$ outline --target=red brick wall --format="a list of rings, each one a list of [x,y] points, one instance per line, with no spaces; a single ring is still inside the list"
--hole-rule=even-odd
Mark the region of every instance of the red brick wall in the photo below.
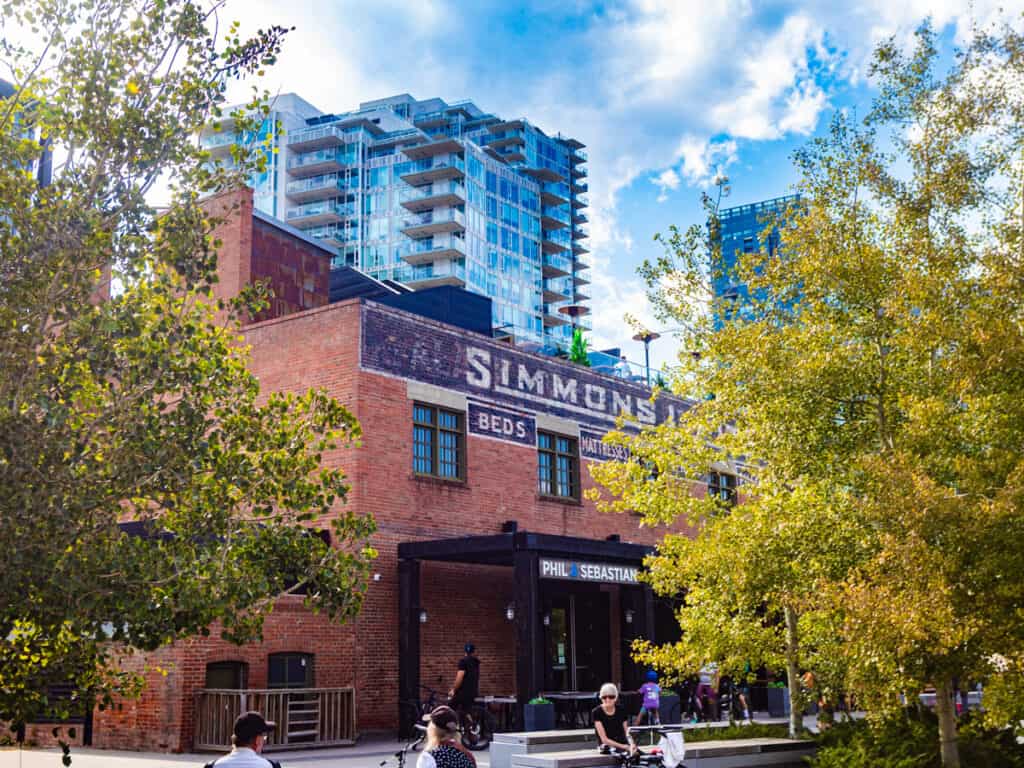
[[[264,320],[287,315],[307,309],[325,306],[329,301],[329,286],[330,256],[323,250],[259,219],[254,219],[252,234],[252,280],[268,282],[274,295],[269,308],[258,314],[257,320]]]

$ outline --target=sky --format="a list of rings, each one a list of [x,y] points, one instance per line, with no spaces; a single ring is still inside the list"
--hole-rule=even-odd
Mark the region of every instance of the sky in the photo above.
[[[250,31],[274,24],[296,27],[263,84],[273,92],[295,92],[325,112],[345,112],[365,101],[405,92],[417,98],[471,99],[482,109],[509,118],[524,117],[547,132],[571,135],[587,145],[589,175],[593,348],[620,347],[631,361],[643,361],[643,349],[622,317],[628,312],[656,331],[664,328],[651,311],[636,266],[661,252],[653,234],[703,221],[699,198],[719,172],[728,175],[732,192],[722,205],[739,205],[790,193],[796,180],[789,155],[826,127],[834,109],[868,110],[873,93],[868,71],[874,45],[893,35],[901,45],[910,45],[914,29],[929,15],[948,51],[969,37],[972,27],[1010,18],[1019,26],[1024,0],[861,0],[855,3],[722,0],[622,0],[618,2],[475,0],[307,0],[299,4],[271,0],[230,0],[222,13]],[[678,347],[668,334],[651,347],[652,364],[672,359]]]

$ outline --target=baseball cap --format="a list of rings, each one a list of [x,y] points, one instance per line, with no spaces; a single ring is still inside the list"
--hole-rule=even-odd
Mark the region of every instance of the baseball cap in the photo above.
[[[277,727],[275,722],[265,720],[259,712],[254,711],[250,711],[240,715],[234,722],[233,731],[236,740],[247,743],[251,741],[255,736],[271,732]]]
[[[438,727],[444,730],[453,731],[458,729],[458,718],[454,710],[450,707],[443,705],[437,707],[428,714],[423,716],[424,721],[433,723]]]
[[[467,642],[464,646],[464,650],[467,654],[475,652],[475,645],[471,642]]]

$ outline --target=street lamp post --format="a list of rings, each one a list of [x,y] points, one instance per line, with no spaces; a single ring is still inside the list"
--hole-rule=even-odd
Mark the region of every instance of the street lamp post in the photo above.
[[[632,337],[634,341],[638,341],[644,343],[645,353],[645,366],[646,382],[648,389],[651,385],[649,354],[649,346],[651,342],[660,338],[660,334],[656,332],[648,330],[644,330],[639,332]]]

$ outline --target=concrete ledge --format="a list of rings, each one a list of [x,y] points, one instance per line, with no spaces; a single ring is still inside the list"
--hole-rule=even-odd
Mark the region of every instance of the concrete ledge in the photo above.
[[[804,757],[812,755],[816,748],[813,742],[768,738],[723,740],[699,742],[686,745],[685,768],[757,768],[761,766],[785,766],[802,764]],[[509,768],[601,768],[618,765],[617,759],[610,755],[602,755],[594,748],[569,750],[537,752],[513,755]]]
[[[489,763],[492,768],[511,768],[514,756],[545,752],[560,752],[585,749],[589,747],[590,752],[596,752],[596,734],[593,729],[579,729],[577,730],[563,730],[502,733],[494,734],[489,750]]]

